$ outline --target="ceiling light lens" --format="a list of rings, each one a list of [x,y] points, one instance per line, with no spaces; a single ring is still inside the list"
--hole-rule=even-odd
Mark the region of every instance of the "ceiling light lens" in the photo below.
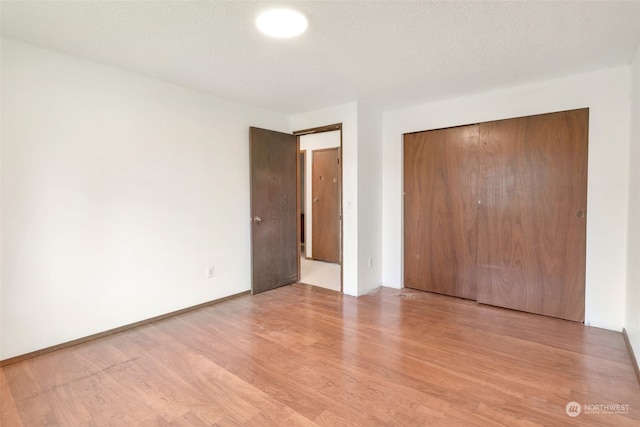
[[[273,9],[264,12],[258,16],[256,23],[257,27],[264,33],[270,36],[278,38],[287,38],[294,37],[302,33],[306,30],[308,24],[305,16],[298,12],[290,9]]]

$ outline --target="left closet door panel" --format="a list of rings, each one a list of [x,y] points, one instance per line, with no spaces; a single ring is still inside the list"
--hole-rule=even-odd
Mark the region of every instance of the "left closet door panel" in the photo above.
[[[404,283],[407,287],[470,299],[476,299],[477,228],[477,184],[478,146],[479,130],[478,125],[463,126],[404,135]]]

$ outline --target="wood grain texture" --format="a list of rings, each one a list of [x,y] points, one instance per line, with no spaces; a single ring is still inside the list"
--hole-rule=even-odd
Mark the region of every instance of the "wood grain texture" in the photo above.
[[[584,307],[586,247],[586,218],[578,213],[586,214],[588,127],[588,109],[583,109],[484,123],[480,124],[481,191],[478,222],[478,239],[481,249],[478,253],[478,302],[582,322],[584,318]]]
[[[478,125],[465,126],[404,135],[404,285],[408,287],[471,299],[476,297],[477,232],[476,227],[476,192],[478,140]]]
[[[251,127],[250,132],[251,198],[251,214],[253,218],[259,217],[260,221],[252,221],[252,293],[258,293],[298,281],[299,264],[297,187],[298,150],[296,137],[292,135]]]
[[[357,298],[305,285],[291,285],[254,296],[245,296],[70,348],[3,367],[0,371],[1,426],[162,425],[194,426],[204,425],[295,426],[336,425],[398,426],[413,425],[448,426],[637,426],[640,421],[640,390],[621,334],[549,317],[481,305],[471,301],[407,289],[398,290],[383,288]],[[629,404],[629,412],[618,414],[582,414],[575,418],[568,417],[564,409],[570,400],[585,404]]]
[[[340,262],[340,192],[341,185],[338,148],[312,150],[313,167],[312,174],[312,230],[313,234],[312,243],[312,259],[336,263]]]

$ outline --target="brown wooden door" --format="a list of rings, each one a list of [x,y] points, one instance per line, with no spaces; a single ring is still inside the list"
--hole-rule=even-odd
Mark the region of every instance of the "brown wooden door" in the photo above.
[[[478,223],[478,302],[584,322],[584,303],[586,236],[588,109],[583,109],[480,124],[482,187]]]
[[[297,158],[298,152],[296,136],[252,127],[250,132],[251,207],[252,231],[252,293],[256,294],[281,286],[297,282],[299,269],[297,218]]]
[[[404,286],[475,300],[476,260],[476,177],[478,141],[478,125],[459,127],[404,135],[404,190],[405,194],[404,211]]]
[[[339,151],[338,147],[333,149],[313,150],[312,155],[312,254],[313,259],[337,263],[340,263],[340,191],[341,185],[340,180]]]

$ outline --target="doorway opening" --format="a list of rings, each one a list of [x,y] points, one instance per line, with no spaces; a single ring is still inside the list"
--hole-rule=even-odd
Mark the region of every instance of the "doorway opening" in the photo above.
[[[300,282],[342,292],[342,147],[342,131],[341,124],[333,125],[296,132],[299,150],[298,161],[298,188],[300,271]]]

